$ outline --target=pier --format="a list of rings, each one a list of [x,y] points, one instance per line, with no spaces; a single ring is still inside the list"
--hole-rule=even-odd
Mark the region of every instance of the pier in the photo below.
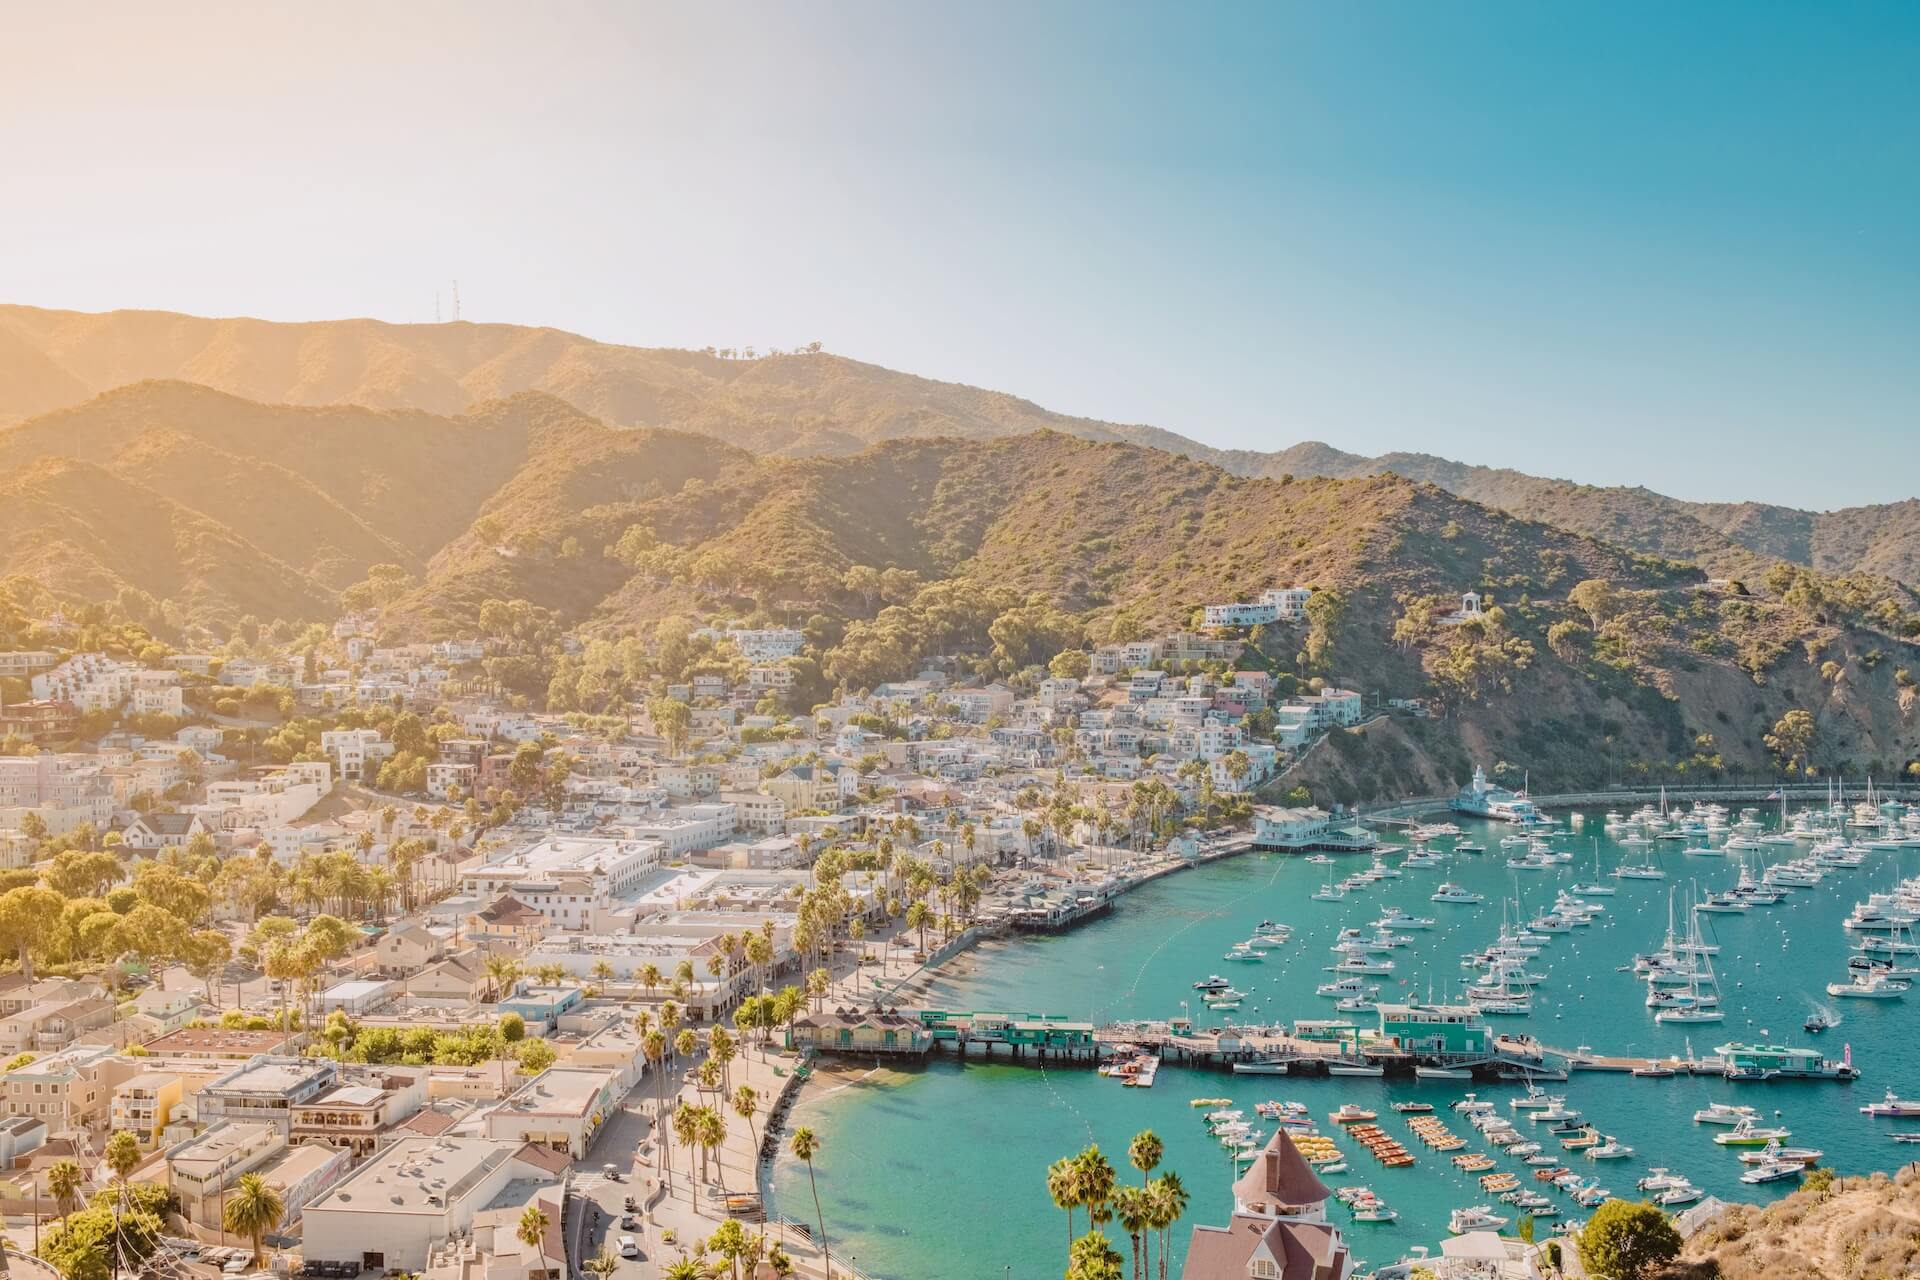
[[[789,1047],[854,1057],[923,1059],[937,1053],[1041,1064],[1096,1065],[1128,1045],[1160,1057],[1163,1061],[1242,1074],[1454,1078],[1485,1082],[1565,1081],[1575,1072],[1671,1072],[1676,1076],[1716,1076],[1735,1083],[1817,1079],[1846,1083],[1859,1077],[1850,1062],[1829,1060],[1813,1050],[1780,1045],[1722,1044],[1708,1057],[1641,1057],[1598,1053],[1589,1046],[1556,1049],[1529,1037],[1504,1037],[1465,1023],[1453,1035],[1424,1037],[1364,1035],[1350,1023],[1301,1022],[1290,1032],[1278,1027],[1193,1028],[1185,1019],[1100,1025],[1056,1015],[1026,1012],[922,1010],[837,1013],[834,1035],[788,1035]],[[1404,1027],[1449,1014],[1447,1007],[1402,1006],[1386,1016]]]

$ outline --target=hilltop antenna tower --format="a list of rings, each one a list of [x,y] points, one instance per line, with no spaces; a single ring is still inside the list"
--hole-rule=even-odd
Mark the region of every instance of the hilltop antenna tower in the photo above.
[[[456,278],[452,283],[452,320],[457,323],[460,319],[461,306],[458,282]]]

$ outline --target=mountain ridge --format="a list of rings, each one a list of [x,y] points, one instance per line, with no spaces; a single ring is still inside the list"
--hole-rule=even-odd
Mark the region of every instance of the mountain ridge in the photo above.
[[[1675,498],[1641,486],[1596,486],[1407,451],[1367,457],[1312,440],[1273,451],[1219,448],[1152,425],[1116,423],[1054,412],[1016,395],[914,376],[828,353],[786,353],[736,360],[720,352],[610,345],[554,327],[470,323],[406,325],[364,318],[302,322],[197,317],[162,311],[76,312],[0,304],[0,423],[24,420],[127,383],[162,377],[200,383],[256,402],[298,405],[347,404],[457,416],[480,404],[532,390],[549,394],[612,426],[676,429],[719,438],[758,454],[846,456],[888,439],[941,438],[991,439],[1043,430],[1163,449],[1245,476],[1330,476],[1344,478],[1390,469],[1469,498],[1647,553],[1692,560],[1723,576],[1750,576],[1780,558],[1832,573],[1871,573],[1920,584],[1920,500],[1815,512],[1760,502],[1705,503]]]

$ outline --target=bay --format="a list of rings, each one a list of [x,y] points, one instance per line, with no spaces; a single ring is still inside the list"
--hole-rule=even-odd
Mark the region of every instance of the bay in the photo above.
[[[1065,935],[988,942],[937,974],[923,1003],[929,1007],[1045,1013],[1103,1021],[1180,1016],[1189,1001],[1198,1021],[1276,1022],[1336,1015],[1331,1000],[1314,996],[1339,928],[1369,925],[1388,906],[1438,921],[1392,954],[1397,972],[1377,979],[1385,1001],[1456,995],[1462,954],[1491,944],[1501,925],[1503,897],[1537,915],[1561,889],[1621,863],[1652,856],[1668,880],[1615,880],[1599,924],[1556,937],[1529,966],[1546,973],[1530,1017],[1495,1019],[1500,1031],[1610,1054],[1665,1055],[1733,1040],[1807,1044],[1837,1058],[1850,1045],[1863,1081],[1732,1084],[1709,1076],[1654,1080],[1586,1071],[1552,1088],[1603,1132],[1635,1148],[1633,1158],[1592,1163],[1571,1152],[1565,1162],[1626,1197],[1650,1166],[1666,1166],[1722,1199],[1753,1201],[1783,1196],[1796,1184],[1742,1185],[1740,1163],[1692,1113],[1714,1101],[1738,1101],[1793,1129],[1791,1143],[1824,1149],[1823,1164],[1847,1175],[1899,1167],[1907,1150],[1886,1136],[1900,1122],[1869,1119],[1857,1110],[1886,1091],[1920,1092],[1920,1046],[1909,1001],[1832,1001],[1823,985],[1846,978],[1846,955],[1857,938],[1840,925],[1855,903],[1920,866],[1920,850],[1871,851],[1864,867],[1829,871],[1821,886],[1792,892],[1781,905],[1702,918],[1722,952],[1715,958],[1726,1021],[1689,1026],[1655,1024],[1641,982],[1618,968],[1659,945],[1668,925],[1669,893],[1732,887],[1737,857],[1684,857],[1679,841],[1625,849],[1605,834],[1596,810],[1554,843],[1577,856],[1549,870],[1512,870],[1498,841],[1508,828],[1462,821],[1486,854],[1456,854],[1440,869],[1411,869],[1336,903],[1312,900],[1327,870],[1294,854],[1252,854],[1179,873],[1125,895],[1111,913]],[[1227,1096],[1250,1117],[1258,1100],[1299,1100],[1336,1139],[1327,1114],[1348,1101],[1379,1111],[1379,1123],[1417,1152],[1413,1169],[1384,1170],[1347,1138],[1350,1172],[1329,1182],[1370,1186],[1402,1215],[1394,1225],[1352,1224],[1339,1206],[1330,1207],[1360,1257],[1379,1265],[1444,1237],[1450,1210],[1488,1200],[1471,1177],[1409,1139],[1392,1100],[1430,1101],[1474,1150],[1489,1149],[1447,1106],[1470,1089],[1505,1106],[1520,1087],[1467,1082],[1251,1076],[1165,1064],[1152,1090],[1126,1089],[1084,1067],[944,1058],[914,1070],[877,1069],[849,1086],[809,1093],[789,1120],[825,1138],[814,1170],[834,1252],[885,1280],[1056,1276],[1063,1270],[1068,1223],[1045,1194],[1046,1165],[1097,1141],[1127,1178],[1126,1144],[1139,1129],[1155,1129],[1193,1198],[1187,1220],[1174,1230],[1173,1276],[1192,1223],[1224,1223],[1231,1209],[1231,1166],[1189,1099]],[[776,1210],[796,1219],[814,1218],[805,1169],[783,1152],[769,1179]],[[1227,962],[1222,954],[1266,918],[1294,926],[1292,941],[1259,964]],[[1250,995],[1235,1015],[1208,1015],[1191,985],[1217,972]],[[1442,880],[1485,894],[1478,907],[1429,902]],[[1752,871],[1806,853],[1805,845],[1744,853]],[[1840,1016],[1840,1025],[1815,1038],[1800,1027],[1816,1007]],[[1349,855],[1332,868],[1343,876],[1368,862]],[[1587,1213],[1554,1192],[1566,1218]],[[1532,1186],[1520,1161],[1495,1156]]]

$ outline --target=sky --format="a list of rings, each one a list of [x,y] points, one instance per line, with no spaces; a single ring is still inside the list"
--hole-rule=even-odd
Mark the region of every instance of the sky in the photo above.
[[[0,300],[85,310],[139,307],[291,320],[356,316],[430,322],[458,279],[465,319],[554,325],[607,341],[683,347],[806,344],[921,375],[1010,391],[1062,412],[1161,426],[1218,446],[1274,450],[1310,438],[1363,454],[1407,449],[1600,484],[1824,508],[1915,496],[1920,389],[1920,8],[1912,5],[1409,3],[1235,5],[790,3],[42,5],[0,3]]]

